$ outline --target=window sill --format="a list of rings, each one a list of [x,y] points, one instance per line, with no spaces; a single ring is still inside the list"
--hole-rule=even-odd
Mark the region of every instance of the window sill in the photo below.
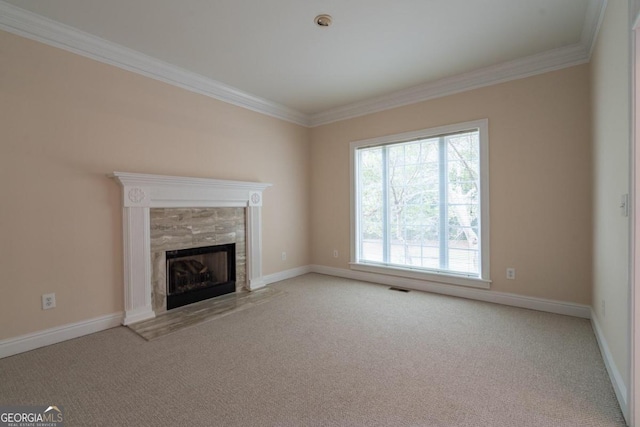
[[[420,271],[413,269],[407,269],[380,265],[351,262],[349,267],[353,270],[394,276],[433,282],[448,284],[471,287],[486,289],[490,288],[491,281],[485,279],[437,273]]]

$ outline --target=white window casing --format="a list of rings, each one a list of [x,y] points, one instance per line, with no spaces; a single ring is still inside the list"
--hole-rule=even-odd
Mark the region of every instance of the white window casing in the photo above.
[[[350,185],[351,189],[350,204],[351,215],[350,222],[350,268],[354,270],[448,284],[475,287],[488,289],[490,285],[489,226],[489,200],[488,119],[479,120],[351,142],[350,147]],[[426,216],[427,221],[436,221],[439,228],[440,251],[435,247],[431,247],[441,259],[450,251],[460,253],[466,250],[469,257],[477,253],[473,269],[466,271],[449,267],[448,259],[442,269],[437,266],[411,265],[404,263],[394,263],[389,255],[392,237],[387,229],[391,227],[389,195],[382,189],[380,198],[384,213],[382,215],[383,243],[375,241],[375,249],[372,253],[379,249],[384,255],[381,260],[369,255],[362,257],[364,241],[360,222],[364,191],[360,182],[360,155],[368,151],[373,152],[380,148],[385,154],[381,154],[381,185],[388,188],[389,162],[387,149],[398,149],[404,145],[427,143],[435,144],[439,140],[439,162],[413,163],[414,171],[437,163],[439,178],[441,199],[438,199],[440,216],[436,215],[434,220]],[[478,186],[479,213],[477,223],[474,227],[480,240],[477,249],[443,249],[442,245],[449,245],[450,217],[458,215],[446,213],[454,204],[448,203],[449,164],[445,157],[449,146],[444,140],[466,132],[477,134],[478,140],[477,163],[479,170],[477,182]],[[430,246],[420,246],[421,265],[425,263],[423,250]],[[470,226],[464,227],[460,223],[457,228],[471,230]],[[427,203],[422,206],[418,203],[413,204],[424,210]],[[394,174],[401,175],[396,170],[394,164]],[[405,254],[410,245],[405,244]],[[478,205],[468,205],[473,209]],[[421,148],[418,157],[423,155]],[[402,227],[404,234],[409,232]],[[434,203],[429,204],[434,210]],[[465,239],[469,241],[467,232]],[[459,162],[453,159],[451,163]],[[424,224],[421,230],[424,234]],[[398,252],[397,246],[394,253]]]

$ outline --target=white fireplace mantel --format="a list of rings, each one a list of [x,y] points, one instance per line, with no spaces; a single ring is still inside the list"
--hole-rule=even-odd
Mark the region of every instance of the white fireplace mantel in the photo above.
[[[117,172],[110,175],[122,185],[123,212],[125,312],[123,324],[127,325],[155,317],[152,307],[150,223],[150,208],[242,207],[246,207],[247,215],[247,280],[249,289],[254,290],[264,286],[262,273],[261,220],[262,192],[272,184],[248,182]]]

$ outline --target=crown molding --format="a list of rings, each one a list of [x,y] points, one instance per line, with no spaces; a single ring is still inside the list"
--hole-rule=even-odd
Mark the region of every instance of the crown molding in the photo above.
[[[312,115],[310,121],[310,126],[314,127],[338,121],[383,111],[483,87],[523,78],[589,62],[587,49],[580,43],[488,67],[451,77],[445,78],[360,102],[347,105]]]
[[[487,86],[524,78],[589,62],[605,12],[607,0],[589,0],[580,40],[577,44],[551,50],[538,54],[514,60],[416,86],[389,94],[339,107],[311,115],[309,121],[309,126],[314,127],[425,101]]]
[[[111,42],[4,2],[0,0],[0,29],[111,65],[222,101],[254,111],[308,127],[308,116],[290,108],[247,93],[235,88],[178,67],[136,51]]]
[[[589,0],[581,37],[580,43],[588,49],[588,58],[590,60],[604,16],[608,0]]]
[[[573,45],[553,50],[416,86],[385,95],[309,115],[274,102],[250,94],[216,81],[167,63],[17,7],[0,0],[0,29],[56,47],[200,94],[241,107],[303,126],[314,127],[450,95],[491,85],[528,77],[589,62],[608,0],[589,0],[580,42]]]

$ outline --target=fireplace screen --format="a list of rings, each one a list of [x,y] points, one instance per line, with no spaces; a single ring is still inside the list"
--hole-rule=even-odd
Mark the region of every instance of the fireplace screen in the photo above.
[[[167,309],[175,308],[184,305],[235,291],[235,244],[227,244],[205,247],[170,251],[166,251],[167,273]]]

